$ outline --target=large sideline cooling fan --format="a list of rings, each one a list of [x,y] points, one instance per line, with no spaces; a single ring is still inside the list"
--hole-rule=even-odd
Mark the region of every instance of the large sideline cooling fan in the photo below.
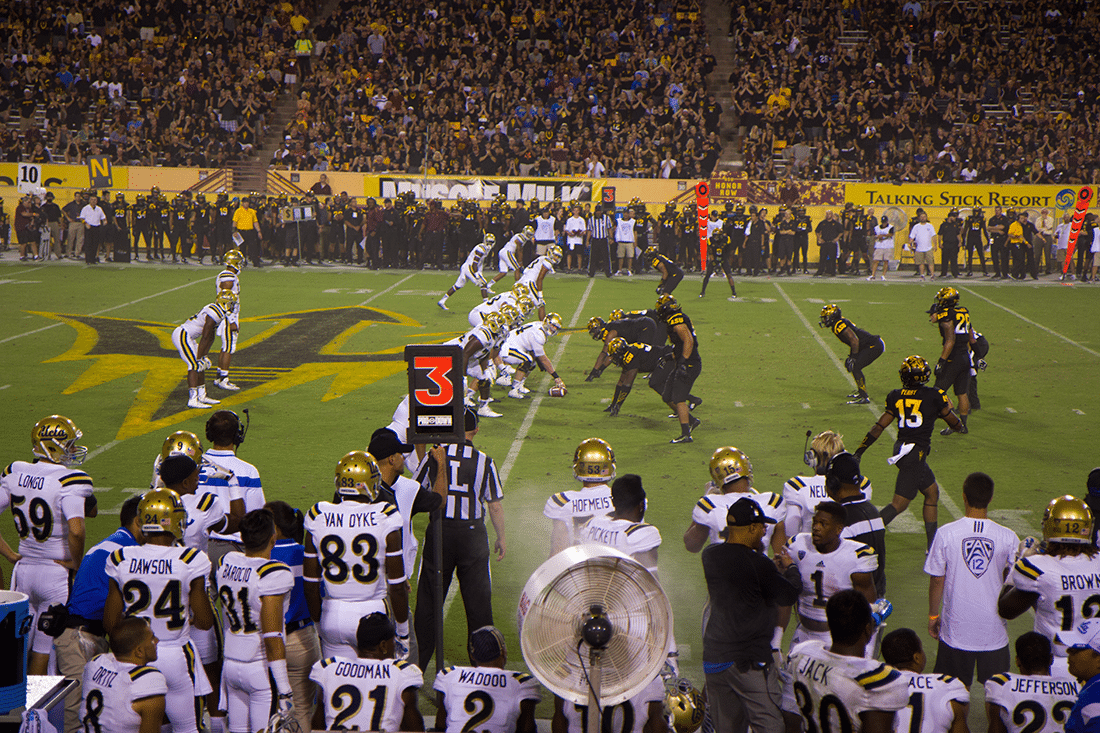
[[[598,715],[601,707],[618,704],[635,696],[656,677],[665,662],[672,633],[672,610],[660,584],[641,564],[621,552],[605,546],[583,545],[571,547],[549,559],[532,574],[521,595],[517,614],[523,658],[533,675],[547,688],[569,702],[589,705],[589,715]]]

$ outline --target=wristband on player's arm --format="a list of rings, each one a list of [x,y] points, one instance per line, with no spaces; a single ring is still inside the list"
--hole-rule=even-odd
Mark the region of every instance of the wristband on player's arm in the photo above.
[[[408,638],[410,630],[408,619],[404,622],[395,622],[395,629],[396,635],[403,638]]]
[[[869,432],[865,436],[856,450],[854,454],[857,458],[861,458],[862,454],[878,439]]]
[[[277,694],[281,695],[286,694],[290,694],[292,691],[289,680],[287,664],[285,659],[268,661],[268,669],[275,684]]]

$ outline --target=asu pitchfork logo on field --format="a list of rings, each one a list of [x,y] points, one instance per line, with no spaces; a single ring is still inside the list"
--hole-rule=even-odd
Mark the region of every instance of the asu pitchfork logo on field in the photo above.
[[[421,328],[421,324],[399,313],[360,306],[339,308],[308,310],[241,319],[241,339],[234,360],[233,379],[243,387],[241,392],[223,397],[221,406],[229,409],[286,389],[322,379],[332,379],[321,401],[333,400],[406,369],[403,357],[404,344],[378,351],[363,352],[346,350],[349,340],[373,324]],[[178,409],[187,402],[186,375],[170,336],[176,324],[96,316],[35,312],[71,326],[77,333],[73,345],[64,353],[46,362],[94,361],[63,393],[73,394],[134,375],[145,374],[116,438],[122,440],[169,428],[203,411]],[[406,337],[419,341],[439,334],[410,334]]]

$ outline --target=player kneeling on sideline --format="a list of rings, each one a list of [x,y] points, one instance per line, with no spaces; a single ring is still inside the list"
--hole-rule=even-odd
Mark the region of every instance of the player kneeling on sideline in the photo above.
[[[287,667],[284,631],[284,607],[287,595],[294,587],[294,575],[287,564],[269,559],[277,538],[272,513],[266,508],[250,511],[242,520],[240,528],[244,552],[231,552],[223,556],[214,575],[220,600],[224,637],[224,660],[222,676],[222,704],[228,712],[228,728],[231,733],[251,733],[266,727],[271,715],[272,699],[276,697],[278,713],[285,719],[290,716],[294,704]]]
[[[138,617],[129,617],[120,621],[113,629],[110,642],[110,652],[97,656],[86,665],[82,681],[81,731],[110,731],[114,733],[158,733],[164,716],[167,684],[163,673],[147,664],[157,660],[158,640],[146,619]]]
[[[1062,730],[1062,724],[1080,694],[1079,686],[1068,673],[1052,675],[1053,650],[1050,640],[1038,632],[1030,631],[1019,636],[1015,643],[1017,674],[1007,672],[992,676],[984,685],[989,733],[1019,733],[1025,729],[1047,733],[1057,733]]]
[[[357,658],[331,657],[315,663],[310,677],[319,687],[320,702],[314,714],[313,728],[320,730],[424,731],[424,721],[417,707],[417,689],[423,685],[423,673],[415,664],[395,659],[395,628],[391,619],[380,611],[359,619],[356,634]]]
[[[484,626],[474,631],[469,637],[468,652],[472,666],[446,666],[435,678],[434,687],[442,696],[435,723],[435,730],[456,732],[476,729],[488,733],[532,733],[536,731],[535,706],[541,699],[539,683],[531,674],[504,670],[507,659],[506,645],[502,633],[495,626]]]
[[[515,367],[515,372],[512,379],[512,387],[507,396],[516,399],[521,399],[530,391],[523,386],[529,373],[537,366],[550,374],[557,388],[564,390],[566,386],[545,353],[545,344],[548,338],[558,332],[562,324],[560,314],[550,313],[540,322],[530,323],[520,327],[506,336],[501,352],[501,357],[505,363]]]
[[[894,733],[897,713],[909,704],[909,683],[898,670],[863,655],[876,630],[870,603],[858,590],[848,589],[839,591],[830,597],[825,607],[830,641],[816,639],[793,646],[785,664],[788,680],[784,687],[782,705],[784,712],[801,715],[807,731],[819,730],[819,721],[836,721],[831,730],[865,733]]]
[[[968,686],[959,679],[946,674],[923,674],[927,661],[918,634],[910,628],[900,628],[886,634],[882,641],[881,651],[883,660],[900,671],[911,692],[910,705],[896,713],[895,730],[919,733],[968,733],[967,720],[970,698]]]
[[[230,290],[219,290],[214,302],[205,306],[173,331],[172,340],[186,365],[189,397],[187,407],[194,409],[206,409],[221,401],[206,396],[205,372],[213,366],[208,355],[217,331],[221,325],[237,307],[237,295]]]

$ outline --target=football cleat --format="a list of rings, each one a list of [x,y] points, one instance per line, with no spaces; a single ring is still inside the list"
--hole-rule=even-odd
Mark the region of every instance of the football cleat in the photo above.
[[[494,384],[501,387],[511,387],[511,379],[507,374],[503,374],[494,380]]]
[[[212,405],[206,403],[201,401],[197,397],[189,398],[187,403],[187,407],[194,409],[209,409]]]
[[[32,452],[36,457],[61,465],[69,466],[82,464],[89,450],[84,446],[77,446],[76,442],[82,437],[82,433],[71,419],[60,415],[52,415],[38,421],[32,429]]]
[[[868,404],[871,402],[870,398],[867,396],[857,396],[853,399],[851,399],[846,403],[850,405]]]
[[[709,463],[710,475],[716,486],[722,487],[726,484],[743,478],[747,478],[751,487],[753,474],[751,464],[747,456],[740,450],[731,446],[717,448],[713,454]]]
[[[336,467],[334,483],[339,494],[352,496],[361,495],[368,496],[372,501],[377,498],[382,480],[381,474],[377,463],[371,454],[365,451],[351,451],[341,458]]]
[[[596,437],[586,439],[579,444],[574,455],[573,469],[575,478],[583,482],[609,482],[615,478],[615,458],[613,448],[605,441]]]
[[[517,388],[521,393],[526,395],[526,394],[530,393],[531,390],[520,384]]]
[[[477,415],[481,417],[492,418],[498,418],[502,416],[502,414],[494,411],[487,403],[481,405],[477,410]]]
[[[214,381],[214,384],[220,388],[229,391],[239,391],[240,387],[234,384],[227,379],[229,378],[222,378]]]
[[[187,455],[197,464],[202,463],[203,451],[202,442],[195,433],[181,430],[171,434],[164,441],[160,455],[162,460],[173,454]]]
[[[694,431],[694,429],[698,427],[701,423],[700,419],[693,416],[689,415],[689,431]]]
[[[514,399],[524,399],[525,395],[516,388],[514,388],[509,391],[507,396]]]
[[[438,307],[445,311],[449,311],[450,310],[446,305],[446,301],[442,299],[438,301],[437,302]]]
[[[700,406],[703,402],[702,398],[696,397],[689,397],[688,402],[689,411],[693,411],[696,407]]]
[[[689,432],[689,434],[679,436],[670,440],[669,443],[674,444],[679,444],[692,443],[693,439]]]
[[[1094,518],[1091,511],[1085,502],[1070,495],[1065,495],[1050,501],[1044,513],[1042,525],[1044,541],[1086,545],[1091,544]]]
[[[183,538],[185,526],[187,522],[187,512],[178,493],[172,489],[163,488],[148,491],[143,496],[138,505],[137,514],[141,529],[144,534],[151,534],[165,532],[171,534],[178,540]]]
[[[200,393],[198,399],[202,402],[206,404],[211,405],[220,404],[221,401],[210,397],[208,395]]]

